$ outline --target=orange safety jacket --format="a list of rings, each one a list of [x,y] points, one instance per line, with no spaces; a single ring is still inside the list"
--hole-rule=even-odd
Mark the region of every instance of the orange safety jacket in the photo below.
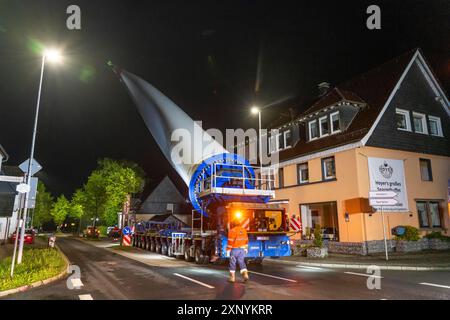
[[[228,237],[227,250],[232,250],[230,249],[237,248],[248,249],[248,239],[247,230],[241,226],[237,226],[228,231]]]

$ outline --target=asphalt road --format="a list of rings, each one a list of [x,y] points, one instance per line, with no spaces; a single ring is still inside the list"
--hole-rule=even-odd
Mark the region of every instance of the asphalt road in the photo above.
[[[442,299],[450,300],[450,272],[446,271],[429,272],[425,271],[416,272],[410,271],[389,271],[381,270],[380,279],[381,289],[367,289],[367,274],[362,270],[341,270],[290,265],[268,260],[261,266],[249,266],[251,280],[247,283],[239,282],[232,284],[227,282],[228,272],[226,266],[202,266],[144,251],[119,254],[72,238],[58,238],[58,244],[69,259],[71,264],[80,267],[81,283],[71,281],[74,276],[40,287],[6,297],[4,299],[96,299],[180,299],[184,300],[219,299],[253,299],[257,300],[294,299],[302,300],[315,299]],[[69,289],[67,283],[74,285],[83,285],[78,289]]]

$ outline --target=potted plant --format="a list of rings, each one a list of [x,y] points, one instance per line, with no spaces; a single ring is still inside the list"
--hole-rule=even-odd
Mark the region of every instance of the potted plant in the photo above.
[[[323,242],[322,234],[320,225],[316,224],[314,231],[314,236],[313,245],[307,249],[307,257],[314,258],[324,258],[328,256],[328,248],[324,247]]]

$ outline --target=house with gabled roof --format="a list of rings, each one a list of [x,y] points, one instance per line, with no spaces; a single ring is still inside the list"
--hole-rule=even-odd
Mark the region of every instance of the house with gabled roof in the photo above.
[[[148,221],[152,219],[158,220],[157,216],[167,217],[167,214],[170,214],[176,218],[181,220],[186,223],[190,223],[191,213],[191,209],[188,204],[185,197],[183,195],[168,176],[165,176],[161,181],[151,192],[140,205],[136,212],[136,221],[141,222]]]
[[[282,203],[290,217],[300,218],[303,228],[302,237],[308,237],[311,230],[320,224],[325,238],[333,241],[366,243],[383,239],[381,209],[385,213],[388,238],[392,238],[391,229],[400,225],[410,225],[418,228],[423,235],[434,230],[449,235],[450,220],[447,202],[447,187],[450,176],[450,103],[441,85],[419,49],[414,49],[367,72],[326,90],[309,106],[297,106],[303,110],[296,118],[277,127],[278,133],[269,138],[269,151],[279,153],[279,164],[275,178],[276,197],[275,202]],[[381,205],[373,200],[369,203],[369,194],[374,191],[383,192],[394,198]]]

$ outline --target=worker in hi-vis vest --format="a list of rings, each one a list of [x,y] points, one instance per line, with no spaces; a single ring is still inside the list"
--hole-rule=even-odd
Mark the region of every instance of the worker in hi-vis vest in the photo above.
[[[244,259],[248,251],[248,237],[246,229],[241,226],[240,215],[230,222],[230,228],[228,232],[227,254],[230,258],[229,266],[230,274],[229,282],[235,282],[236,263],[238,264],[244,281],[250,280],[249,279],[248,273]]]

